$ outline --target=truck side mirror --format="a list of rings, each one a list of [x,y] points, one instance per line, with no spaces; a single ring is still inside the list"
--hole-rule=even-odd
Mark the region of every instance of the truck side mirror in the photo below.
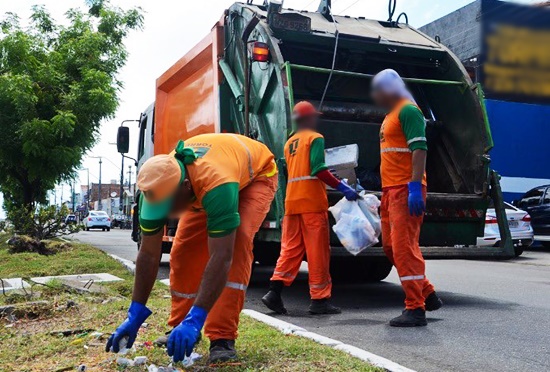
[[[121,126],[118,128],[117,137],[117,151],[122,154],[125,154],[129,152],[129,141],[130,143],[129,134],[129,128],[127,127]]]

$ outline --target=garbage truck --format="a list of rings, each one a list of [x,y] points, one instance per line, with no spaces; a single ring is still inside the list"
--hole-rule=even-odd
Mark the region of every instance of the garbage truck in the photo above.
[[[265,143],[275,155],[279,171],[279,188],[271,209],[255,240],[255,261],[262,265],[274,265],[279,254],[286,181],[283,147],[294,127],[291,113],[295,101],[308,100],[319,106],[323,113],[320,128],[328,148],[357,143],[359,149],[358,166],[355,170],[357,182],[369,192],[381,196],[379,169],[380,161],[379,132],[385,113],[374,105],[369,95],[369,85],[374,74],[386,68],[393,68],[403,77],[426,118],[428,151],[427,164],[428,191],[426,212],[420,238],[423,255],[428,258],[514,257],[514,252],[503,204],[498,174],[491,170],[489,153],[493,144],[480,86],[473,83],[459,60],[448,48],[404,22],[371,20],[364,17],[337,16],[332,14],[330,0],[322,0],[316,12],[283,9],[281,2],[273,0],[260,5],[236,3],[227,9],[208,35],[156,80],[156,101],[141,115],[138,157],[139,166],[151,155],[169,153],[179,140],[204,133],[239,133]],[[388,275],[392,267],[380,246],[367,249],[357,256],[349,254],[333,234],[331,238],[332,259],[331,268],[333,276],[350,280],[379,281]],[[493,247],[476,247],[476,239],[483,234],[486,211],[491,198],[495,205],[501,236],[500,245]],[[167,223],[162,251],[168,252],[176,229],[177,219]],[[337,191],[328,190],[331,206],[343,197]]]

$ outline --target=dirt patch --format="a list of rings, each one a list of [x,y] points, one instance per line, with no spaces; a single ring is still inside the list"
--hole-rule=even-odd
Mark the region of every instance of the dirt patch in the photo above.
[[[52,255],[72,248],[71,244],[65,242],[48,240],[43,240],[41,241],[25,235],[14,236],[8,240],[8,249],[11,254],[22,253],[37,253],[43,255]]]

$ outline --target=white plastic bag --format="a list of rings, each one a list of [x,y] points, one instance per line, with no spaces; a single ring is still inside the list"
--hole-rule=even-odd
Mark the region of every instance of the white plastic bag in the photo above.
[[[381,233],[381,220],[378,211],[381,203],[375,195],[367,194],[364,190],[360,194],[363,199],[359,199],[358,202],[359,206],[364,214],[371,224],[376,234],[376,237],[379,237]]]
[[[365,249],[379,242],[376,232],[373,227],[361,209],[358,202],[349,201],[344,198],[328,210],[335,216],[336,222],[333,229],[342,244],[351,254],[356,255]]]

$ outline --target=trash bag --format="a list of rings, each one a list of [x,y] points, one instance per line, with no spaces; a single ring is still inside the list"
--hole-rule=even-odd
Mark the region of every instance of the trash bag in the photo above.
[[[381,220],[378,211],[381,203],[376,196],[372,194],[368,194],[364,191],[359,194],[363,197],[358,200],[358,204],[365,216],[369,221],[374,229],[377,237],[379,237],[381,233]]]
[[[356,255],[365,249],[379,242],[378,237],[373,227],[361,209],[358,202],[354,201],[349,201],[344,198],[334,206],[329,209],[336,221],[333,230],[336,234],[342,244],[351,254]]]

